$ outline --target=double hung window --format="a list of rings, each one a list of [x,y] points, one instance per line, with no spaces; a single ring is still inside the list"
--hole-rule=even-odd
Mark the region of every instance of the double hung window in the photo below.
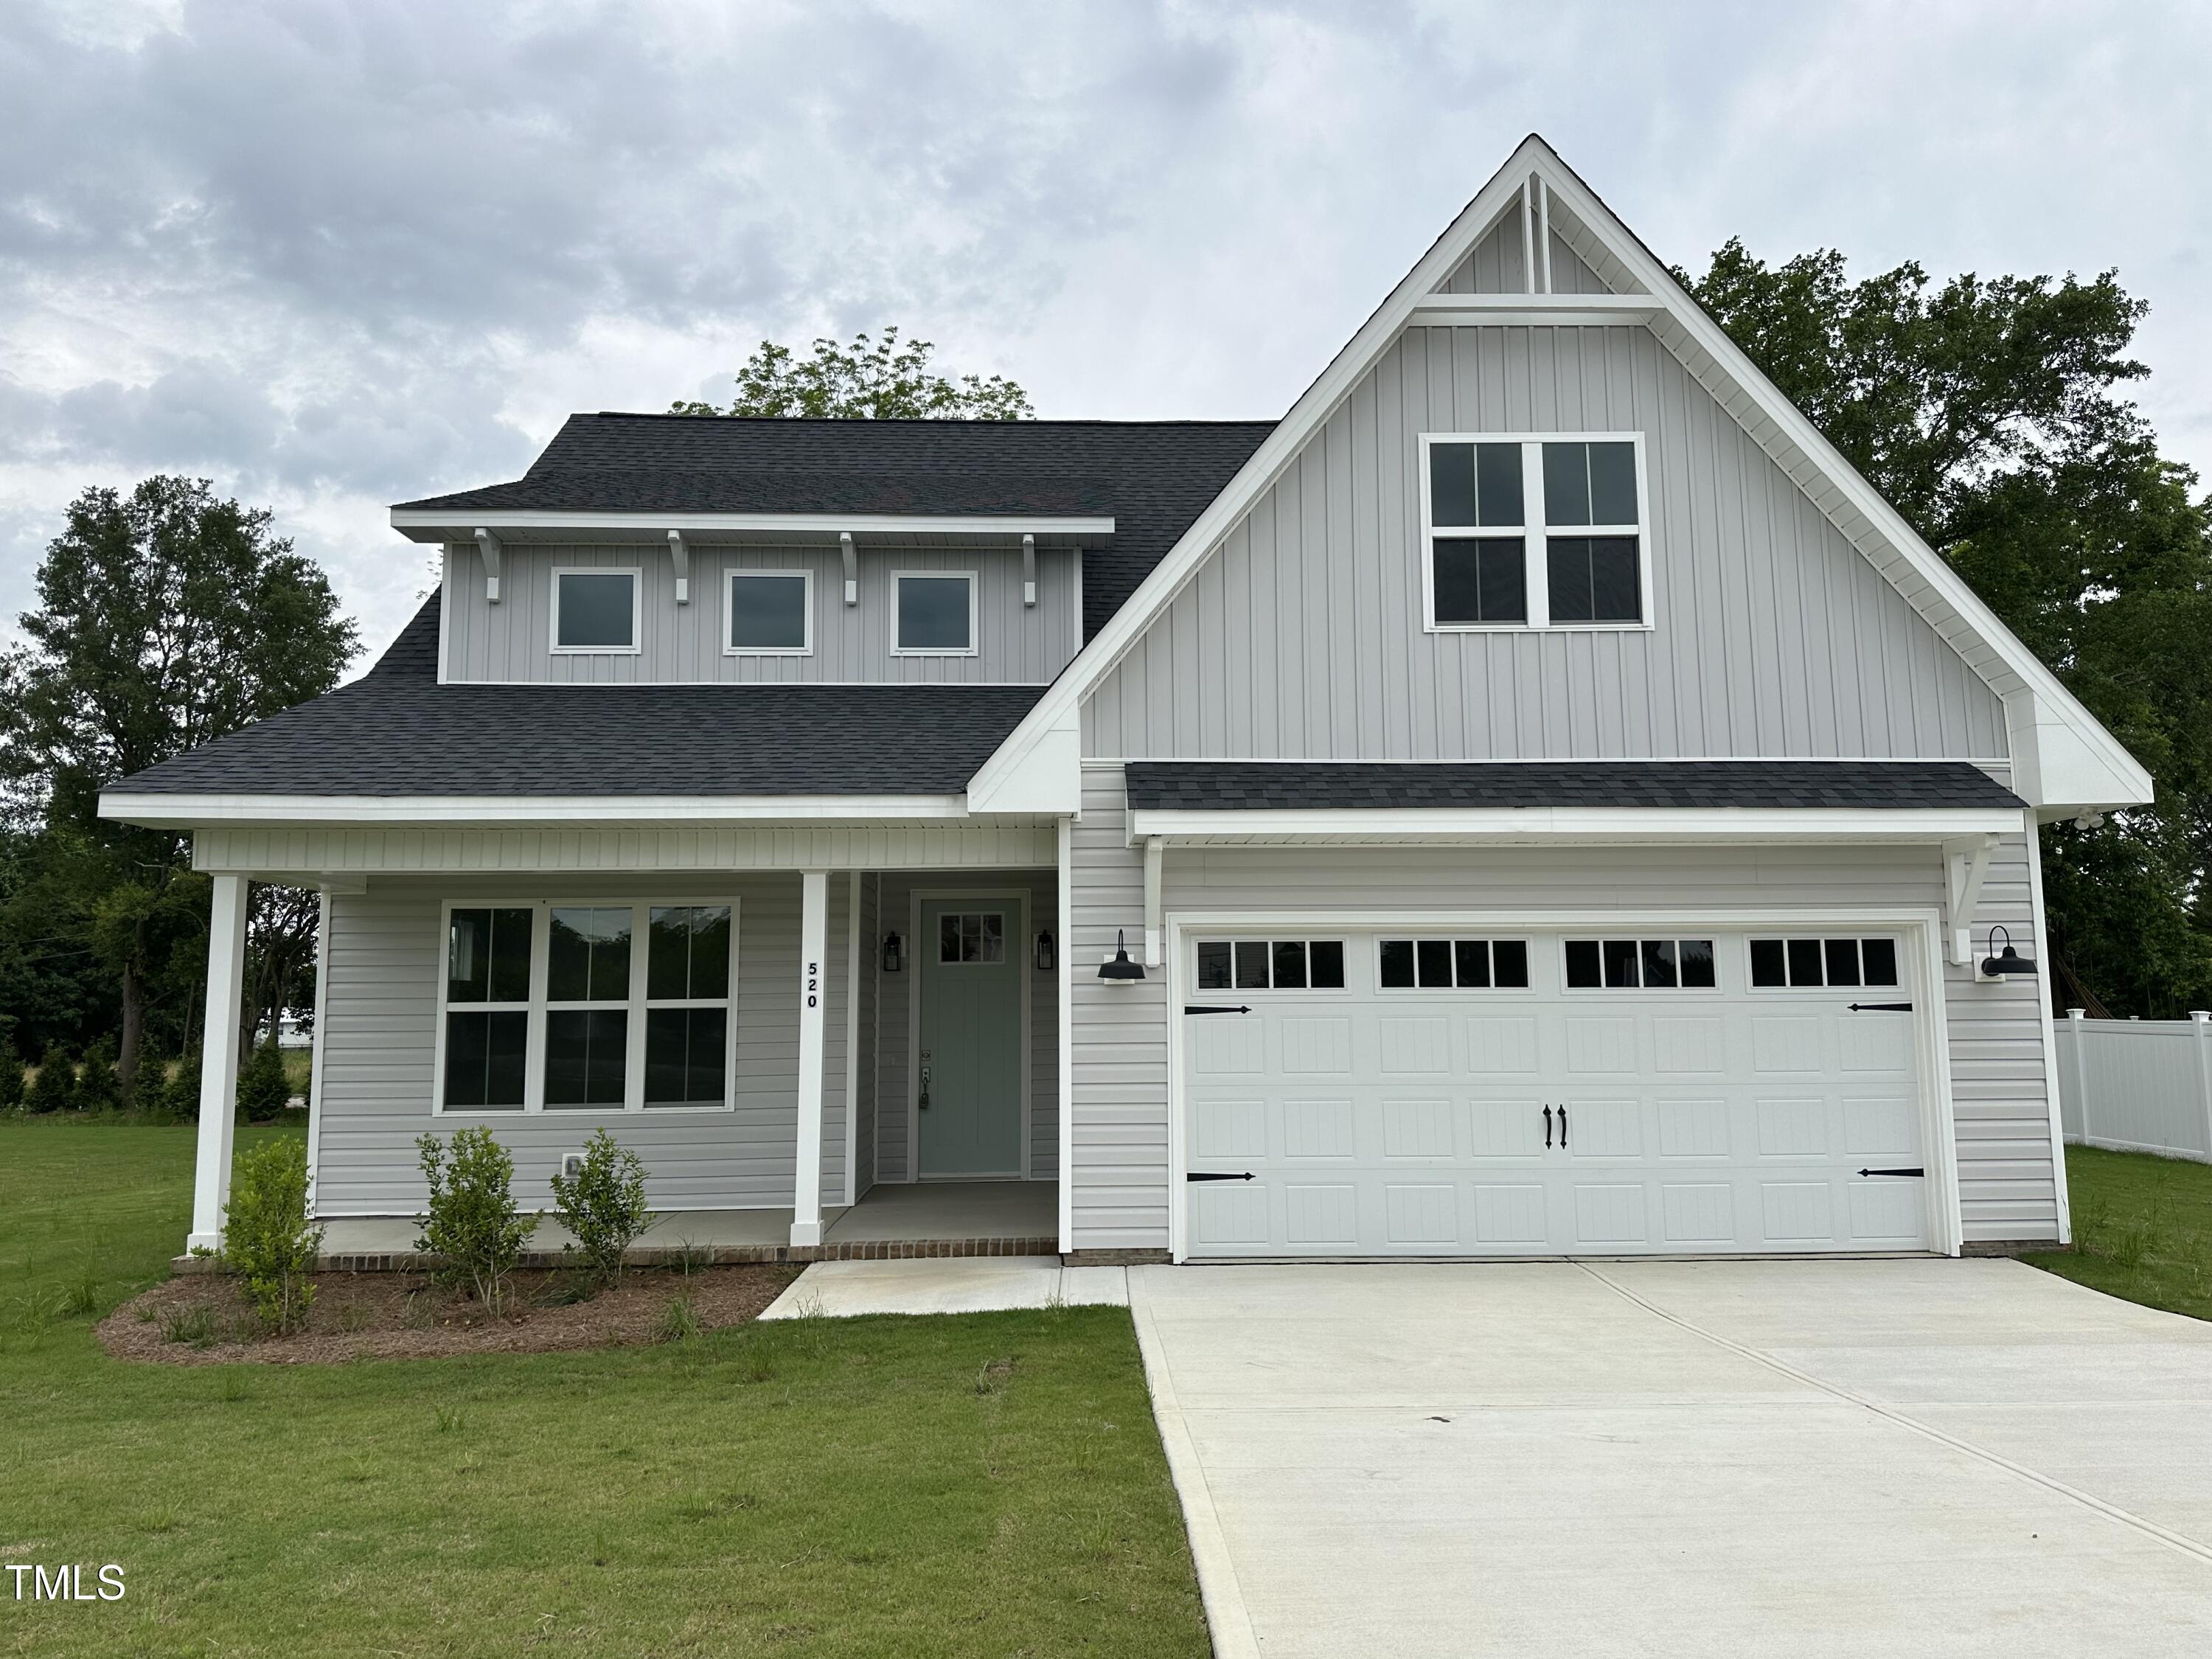
[[[1494,437],[1425,434],[1423,480],[1428,624],[1438,630],[1509,628],[1629,628],[1650,623],[1648,552],[1640,434]]]

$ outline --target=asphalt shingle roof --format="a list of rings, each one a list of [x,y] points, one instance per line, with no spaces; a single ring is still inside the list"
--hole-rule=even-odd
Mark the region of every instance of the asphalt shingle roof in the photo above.
[[[956,793],[1042,693],[1038,686],[840,685],[596,686],[437,684],[439,599],[431,598],[372,671],[357,682],[111,785],[119,793],[396,796],[483,795],[554,796]]]
[[[1274,422],[903,421],[750,419],[605,413],[573,415],[521,480],[398,504],[408,511],[713,512],[859,513],[1114,517],[1115,532],[1084,553],[1085,637],[1095,635],[1273,429]]]
[[[2021,807],[2024,803],[1980,769],[1965,761],[1678,761],[1401,763],[1132,763],[1126,768],[1128,803],[1137,810],[1212,811],[1375,808],[1643,807],[1772,809]]]

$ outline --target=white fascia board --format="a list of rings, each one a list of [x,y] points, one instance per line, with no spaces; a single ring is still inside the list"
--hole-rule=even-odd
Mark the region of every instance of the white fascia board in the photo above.
[[[1022,535],[1085,537],[1112,536],[1115,520],[1105,515],[1066,516],[951,514],[699,513],[696,512],[618,513],[395,508],[390,514],[392,526],[415,540],[430,542],[449,539],[456,525],[483,526],[510,536],[518,532],[637,534],[659,538],[672,529],[690,535],[714,533],[815,533],[834,541],[838,533],[917,533],[1006,537],[1018,541]]]
[[[1364,844],[1395,842],[1562,842],[1645,843],[1874,841],[1932,844],[1959,837],[2022,832],[2027,817],[2019,809],[1785,809],[1546,807],[1194,811],[1141,809],[1128,815],[1127,833],[1133,843],[1155,837],[1183,843],[1266,840]]]
[[[149,828],[185,829],[221,824],[330,825],[716,824],[966,821],[970,816],[962,795],[532,797],[514,796],[332,796],[107,793],[100,799],[100,816]]]

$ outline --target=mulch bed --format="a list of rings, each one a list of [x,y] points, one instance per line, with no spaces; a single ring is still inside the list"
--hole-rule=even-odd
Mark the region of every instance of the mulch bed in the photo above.
[[[802,1270],[796,1265],[712,1267],[689,1273],[634,1268],[584,1300],[565,1301],[584,1286],[583,1275],[571,1271],[517,1273],[511,1308],[494,1316],[476,1302],[438,1288],[425,1273],[330,1273],[315,1275],[316,1293],[305,1328],[283,1337],[260,1334],[238,1280],[224,1275],[197,1273],[175,1277],[126,1302],[98,1325],[96,1334],[109,1355],[125,1360],[186,1364],[249,1363],[326,1364],[360,1359],[553,1352],[649,1344],[664,1339],[664,1321],[673,1298],[684,1297],[702,1332],[755,1319]]]

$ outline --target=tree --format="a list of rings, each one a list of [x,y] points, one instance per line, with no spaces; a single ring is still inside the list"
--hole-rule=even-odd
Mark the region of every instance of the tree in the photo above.
[[[252,1048],[240,1072],[234,1097],[239,1121],[250,1123],[281,1121],[289,1105],[292,1092],[283,1055],[272,1035],[270,1040]]]
[[[216,497],[208,482],[162,475],[143,481],[127,497],[111,489],[87,489],[72,504],[37,574],[40,607],[20,618],[26,642],[0,657],[0,769],[19,819],[35,818],[46,836],[72,841],[79,890],[97,912],[87,943],[113,975],[119,991],[119,1074],[125,1093],[134,1088],[151,982],[176,956],[176,933],[203,901],[177,886],[188,874],[178,836],[103,823],[96,811],[104,785],[331,689],[359,642],[319,568],[270,532],[270,513]]]
[[[829,338],[816,338],[810,357],[796,360],[789,348],[764,340],[736,376],[737,394],[726,410],[706,402],[680,400],[672,405],[671,413],[707,416],[830,418],[1015,420],[1033,418],[1035,411],[1024,388],[1001,375],[947,377],[929,368],[934,344],[927,341],[901,341],[897,327],[890,326],[877,340],[863,331],[848,347]]]
[[[2159,456],[2154,434],[2120,390],[2148,372],[2125,353],[2145,310],[2107,271],[2093,279],[1960,276],[1936,287],[1916,263],[1852,283],[1840,253],[1824,249],[1769,267],[1731,239],[1699,276],[1675,275],[1753,360],[2145,766],[2158,783],[2154,804],[2113,814],[2101,828],[2045,825],[2043,838],[2056,995],[2092,994],[2118,1012],[2173,1013],[2212,997],[2212,920],[2203,896],[2212,854],[2212,499],[2196,496],[2196,474]]]

